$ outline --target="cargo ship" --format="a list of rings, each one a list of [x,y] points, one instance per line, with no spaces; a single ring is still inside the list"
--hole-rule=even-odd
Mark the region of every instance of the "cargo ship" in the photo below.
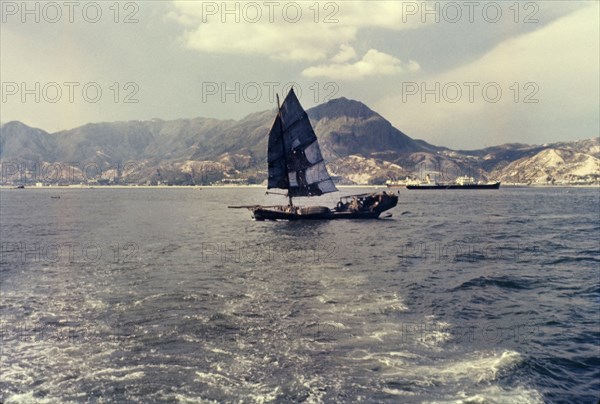
[[[439,183],[431,181],[430,177],[428,174],[425,181],[419,182],[410,182],[406,184],[406,188],[412,190],[425,190],[448,189],[499,189],[500,186],[500,182],[490,182],[484,183],[475,181],[473,177],[465,176],[458,177],[453,183]]]

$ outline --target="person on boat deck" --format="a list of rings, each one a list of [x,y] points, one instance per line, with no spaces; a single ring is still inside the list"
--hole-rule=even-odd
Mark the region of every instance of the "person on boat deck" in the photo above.
[[[356,197],[353,197],[350,204],[350,210],[355,212],[356,211],[358,210],[358,202]]]
[[[350,209],[355,212],[358,212],[362,207],[362,198],[353,197],[350,205]]]

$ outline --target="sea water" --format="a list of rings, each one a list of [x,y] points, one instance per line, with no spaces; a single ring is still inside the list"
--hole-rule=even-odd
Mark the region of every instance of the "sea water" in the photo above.
[[[258,188],[96,189],[33,189],[0,191],[1,236],[0,285],[1,334],[0,399],[3,403],[302,402],[489,403],[596,403],[600,393],[599,327],[600,279],[600,204],[598,188],[505,188],[489,191],[400,191],[400,199],[390,218],[373,220],[290,222],[254,222],[247,210],[227,209],[227,205],[284,203],[284,197],[267,196]],[[335,206],[336,194],[296,202]],[[344,189],[342,194],[366,192],[362,189]]]

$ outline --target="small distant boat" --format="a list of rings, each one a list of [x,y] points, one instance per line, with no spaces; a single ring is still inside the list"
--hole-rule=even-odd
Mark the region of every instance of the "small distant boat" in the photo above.
[[[62,198],[58,195],[56,196],[51,196],[51,199],[58,199]]]
[[[426,190],[449,189],[499,189],[501,182],[490,182],[486,183],[476,182],[473,177],[463,176],[457,178],[454,183],[439,183],[431,181],[430,177],[428,174],[425,181],[417,183],[408,183],[405,188],[412,190]]]
[[[250,210],[254,219],[259,221],[268,220],[321,220],[344,219],[369,219],[378,218],[381,213],[396,206],[398,199],[397,195],[385,192],[353,195],[342,197],[334,208],[322,206],[294,206],[292,197],[313,197],[338,191],[326,168],[317,139],[306,112],[302,107],[293,90],[291,88],[282,105],[278,105],[278,113],[269,134],[268,145],[268,189],[276,188],[287,190],[289,205],[277,205],[265,206],[261,205],[229,206],[229,208],[246,208]]]
[[[20,186],[19,184],[16,188],[15,186],[15,189],[23,189],[26,187],[22,184]]]

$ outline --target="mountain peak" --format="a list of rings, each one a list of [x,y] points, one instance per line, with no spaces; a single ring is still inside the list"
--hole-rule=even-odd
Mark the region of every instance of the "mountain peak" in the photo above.
[[[325,117],[332,118],[343,116],[361,119],[366,119],[379,115],[364,104],[359,101],[348,99],[344,97],[333,99],[323,104],[314,107],[308,110],[307,112],[310,118],[315,120],[319,120]]]
[[[2,132],[6,134],[7,133],[21,133],[30,132],[40,134],[48,134],[47,132],[41,129],[29,126],[21,121],[15,120],[14,121],[4,122],[1,126]]]
[[[25,127],[30,128],[29,126],[19,121],[15,120],[13,121],[11,121],[2,123],[2,126],[8,128],[21,128]]]

